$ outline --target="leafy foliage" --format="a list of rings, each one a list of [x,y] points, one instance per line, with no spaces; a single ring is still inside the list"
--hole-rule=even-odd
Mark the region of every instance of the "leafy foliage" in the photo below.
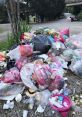
[[[79,20],[82,21],[82,10],[78,15]]]
[[[65,5],[65,0],[30,0],[31,8],[34,9],[35,13],[39,15],[41,17],[45,17],[47,19],[51,19],[49,20],[54,19],[59,16],[60,16],[64,9]]]
[[[78,6],[74,6],[73,10],[73,14],[76,15],[78,15],[82,9],[82,5],[76,5]]]
[[[0,41],[0,50],[2,51],[3,50],[7,50],[11,48],[16,42],[16,41],[13,36],[12,34],[8,34],[7,39],[3,41]]]
[[[5,5],[0,3],[0,21],[3,20],[8,20],[8,17]]]
[[[21,34],[21,33],[30,31],[31,29],[31,27],[25,22],[21,22],[20,25],[21,30],[18,34],[17,32],[17,35],[14,37],[12,33],[10,34],[8,34],[7,39],[3,41],[0,41],[0,50],[6,50],[10,49],[13,45],[19,43],[19,38]]]

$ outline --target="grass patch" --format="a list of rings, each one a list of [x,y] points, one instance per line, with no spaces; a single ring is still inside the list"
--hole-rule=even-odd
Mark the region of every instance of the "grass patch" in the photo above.
[[[31,30],[31,26],[27,24],[27,22],[26,21],[22,21],[20,24],[21,33],[27,32]]]
[[[19,43],[19,39],[21,34],[25,32],[29,32],[31,30],[31,26],[29,26],[26,22],[22,22],[21,21],[20,26],[21,31],[19,32],[18,33],[15,37],[15,39],[12,34],[8,34],[7,39],[3,41],[0,42],[0,51],[2,51],[9,50],[14,44]]]
[[[7,40],[3,41],[0,42],[0,49],[1,51],[8,50],[15,44],[16,44],[16,40],[14,39],[12,34],[8,34],[8,36]]]
[[[79,20],[82,21],[82,10],[78,15]]]
[[[29,32],[31,30],[31,26],[30,26],[25,22],[21,22],[20,27],[21,31],[15,36],[15,39],[12,34],[8,34],[7,39],[5,41],[1,41],[0,44],[0,51],[9,50],[14,44],[19,43],[19,39],[21,34],[25,32]]]

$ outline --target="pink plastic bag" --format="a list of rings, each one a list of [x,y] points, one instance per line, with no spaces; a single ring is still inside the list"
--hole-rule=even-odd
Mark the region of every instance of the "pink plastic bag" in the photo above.
[[[59,34],[61,36],[57,37],[55,37],[53,38],[57,41],[59,41],[63,43],[65,42],[65,38],[66,40],[69,36],[69,29],[67,28],[65,28],[61,30],[60,29]]]
[[[67,35],[69,38],[69,28],[66,28],[62,29],[58,32],[60,32],[60,35]]]
[[[58,96],[59,97],[63,97],[63,99],[62,104],[62,108],[56,107],[61,104],[54,102],[57,104],[53,105],[52,102],[49,102],[50,105],[53,110],[56,110],[60,112],[61,113],[61,117],[68,117],[68,113],[72,105],[71,99],[68,97],[61,94],[55,94],[57,95],[52,95],[50,99],[50,101],[53,97],[54,98]],[[63,107],[64,103],[66,103],[66,106],[64,106]]]
[[[64,39],[61,34],[60,37],[58,37],[54,36],[54,40],[57,41],[59,41],[63,43],[66,41]]]
[[[27,63],[27,58],[24,57],[23,59],[23,57],[21,58],[20,59],[16,61],[16,65],[19,70]]]
[[[51,52],[53,51],[49,52],[48,53],[48,57],[50,61],[50,62],[54,62],[56,59],[55,54],[53,53]]]
[[[31,46],[29,45],[21,45],[20,44],[19,49],[21,56],[31,56],[33,52],[33,50]]]
[[[40,64],[36,65],[35,70],[34,68],[34,72],[32,76],[35,81],[36,79],[36,82],[40,85],[44,86],[45,85],[49,85],[51,78],[50,80],[51,74],[51,70],[49,66],[50,65],[44,65],[46,64],[42,65],[38,65]]]
[[[64,84],[64,81],[62,77],[58,76],[56,76],[54,80],[52,80],[49,86],[49,90],[54,91],[52,90],[58,89],[59,89],[59,90],[63,88]]]
[[[18,69],[17,68],[14,68],[10,69],[10,70],[5,72],[3,80],[4,83],[13,83],[21,81],[20,80],[20,74]]]
[[[28,45],[20,45],[15,48],[15,49],[8,51],[10,52],[6,55],[8,56],[12,59],[18,60],[22,57],[28,57],[32,55],[33,51],[32,47],[31,46],[27,44]]]

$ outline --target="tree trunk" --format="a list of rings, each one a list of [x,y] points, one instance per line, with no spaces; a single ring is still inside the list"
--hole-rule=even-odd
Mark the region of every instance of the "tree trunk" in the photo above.
[[[14,0],[6,0],[6,5],[7,11],[11,25],[12,31],[14,37],[15,39],[18,34],[20,30],[20,11],[19,4],[19,0],[17,0],[17,2]]]

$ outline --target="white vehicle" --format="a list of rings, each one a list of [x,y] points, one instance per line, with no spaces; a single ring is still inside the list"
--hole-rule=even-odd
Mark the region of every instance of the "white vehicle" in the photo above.
[[[64,16],[66,19],[70,19],[72,21],[77,21],[77,18],[75,17],[76,16],[70,13],[64,13]]]

